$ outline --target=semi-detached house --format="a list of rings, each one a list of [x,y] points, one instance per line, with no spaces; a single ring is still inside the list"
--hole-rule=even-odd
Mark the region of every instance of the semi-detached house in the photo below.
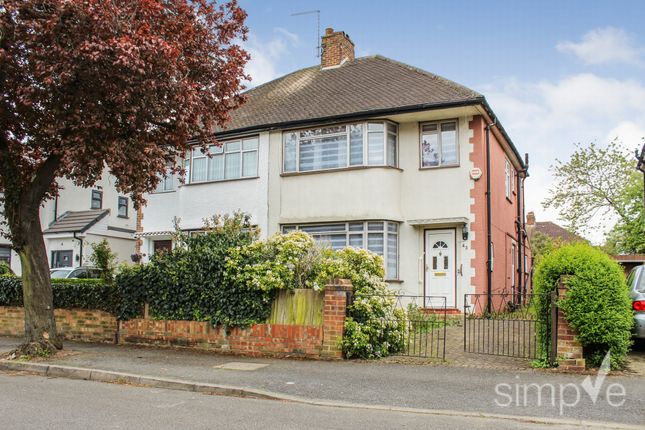
[[[148,196],[139,228],[140,251],[147,256],[171,244],[174,217],[185,230],[200,230],[204,217],[241,210],[250,213],[264,236],[298,229],[309,233],[317,240],[334,248],[350,246],[369,249],[383,256],[388,282],[403,294],[446,296],[448,308],[463,309],[465,293],[512,292],[526,288],[528,252],[524,231],[523,213],[525,162],[482,95],[452,81],[381,56],[354,58],[354,46],[347,34],[327,29],[322,41],[321,64],[300,70],[247,91],[248,101],[234,112],[227,128],[215,131],[221,146],[211,146],[209,158],[196,148],[185,160],[187,175],[182,181],[169,175],[160,185],[158,192]]]

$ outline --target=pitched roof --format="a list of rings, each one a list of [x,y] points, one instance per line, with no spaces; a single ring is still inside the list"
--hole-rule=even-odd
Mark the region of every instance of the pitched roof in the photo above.
[[[53,233],[81,233],[87,230],[109,213],[109,210],[89,210],[85,211],[69,211],[64,213],[43,232],[44,234]]]
[[[533,225],[527,225],[527,229],[530,237],[531,237],[537,232],[541,233],[554,239],[560,239],[566,242],[576,242],[587,241],[581,237],[576,234],[570,232],[563,227],[550,221],[544,222],[537,222]]]
[[[322,69],[318,66],[301,69],[247,91],[247,102],[231,113],[231,121],[225,129],[217,129],[215,133],[221,133],[318,120],[382,113],[395,110],[416,109],[453,105],[485,103],[484,97],[475,91],[442,77],[378,55],[359,58],[335,68]]]

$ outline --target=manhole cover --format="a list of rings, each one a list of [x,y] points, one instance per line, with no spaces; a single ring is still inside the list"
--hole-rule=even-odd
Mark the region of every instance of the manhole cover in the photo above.
[[[268,366],[269,364],[260,363],[240,362],[230,362],[220,365],[214,366],[214,368],[221,369],[229,370],[248,371],[254,371]]]

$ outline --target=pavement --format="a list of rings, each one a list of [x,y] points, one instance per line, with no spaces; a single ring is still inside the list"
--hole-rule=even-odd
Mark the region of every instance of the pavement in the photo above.
[[[359,409],[350,409],[231,397],[207,396],[189,392],[147,388],[64,379],[50,379],[30,375],[0,374],[0,386],[12,388],[0,390],[0,414],[3,428],[12,429],[112,429],[134,428],[142,430],[174,429],[178,428],[197,429],[238,429],[279,430],[368,428],[373,430],[399,428],[414,429],[442,428],[457,430],[494,428],[501,430],[565,429],[571,426],[511,421],[503,419],[471,417],[430,415],[421,413]]]
[[[608,376],[604,381],[591,375],[591,381],[598,389],[595,402],[582,385],[586,375],[569,375],[530,369],[487,369],[439,365],[402,364],[377,361],[341,361],[333,362],[296,360],[258,359],[183,350],[66,342],[66,357],[41,360],[44,366],[70,366],[185,381],[192,384],[211,384],[274,394],[279,398],[315,403],[319,406],[332,404],[387,409],[408,408],[420,411],[448,411],[455,416],[462,414],[512,416],[522,420],[532,416],[536,421],[549,420],[571,422],[586,421],[642,425],[645,408],[645,378],[632,375]],[[21,341],[15,338],[0,338],[0,352],[9,350]],[[620,403],[611,394],[622,386],[624,397]]]

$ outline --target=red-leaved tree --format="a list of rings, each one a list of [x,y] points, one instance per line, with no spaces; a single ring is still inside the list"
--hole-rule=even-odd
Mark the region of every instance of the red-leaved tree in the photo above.
[[[186,153],[188,139],[195,138],[205,146],[211,130],[226,123],[230,112],[243,102],[244,67],[249,57],[237,42],[246,38],[245,13],[234,0],[222,3],[205,0],[5,0],[0,3],[0,187],[9,237],[22,265],[26,340],[20,350],[28,354],[63,347],[54,320],[51,283],[39,216],[40,204],[57,194],[57,178],[67,177],[80,186],[92,186],[106,167],[115,178],[117,191],[131,194],[138,204],[144,192],[153,190],[169,162],[179,171],[175,160]]]

